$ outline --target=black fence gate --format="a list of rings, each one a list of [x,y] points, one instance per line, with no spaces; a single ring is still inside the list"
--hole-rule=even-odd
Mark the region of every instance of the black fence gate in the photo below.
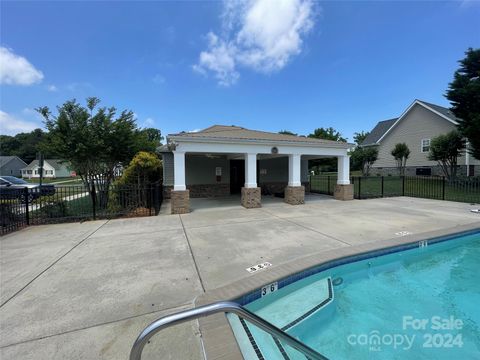
[[[2,235],[29,225],[34,225],[81,221],[85,220],[124,217],[151,216],[158,214],[163,200],[163,189],[161,183],[154,183],[143,187],[128,185],[110,185],[107,190],[97,190],[97,187],[86,188],[85,186],[57,186],[52,194],[43,194],[37,189],[22,188],[22,189],[0,190],[0,207],[1,231]]]

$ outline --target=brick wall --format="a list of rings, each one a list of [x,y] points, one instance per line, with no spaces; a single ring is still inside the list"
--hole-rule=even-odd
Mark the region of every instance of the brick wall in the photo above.
[[[190,192],[190,198],[203,198],[222,197],[230,195],[230,184],[198,184],[196,185],[187,185],[187,188]],[[174,186],[164,186],[164,199],[170,199],[170,193]]]

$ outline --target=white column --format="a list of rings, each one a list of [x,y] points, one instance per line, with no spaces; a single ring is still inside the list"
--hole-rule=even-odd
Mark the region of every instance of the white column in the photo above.
[[[247,188],[256,188],[257,186],[257,154],[255,153],[248,153],[246,154],[245,155],[245,182],[244,187]]]
[[[350,156],[339,156],[338,159],[338,171],[337,184],[343,185],[347,185],[350,184],[350,175],[349,171],[350,165]]]
[[[173,152],[174,156],[174,186],[173,190],[176,191],[182,191],[186,190],[185,177],[185,152],[181,152],[175,151]]]
[[[289,175],[288,186],[301,186],[301,165],[300,167],[301,161],[300,163],[301,156],[298,154],[289,154],[289,159],[288,163],[289,169]]]

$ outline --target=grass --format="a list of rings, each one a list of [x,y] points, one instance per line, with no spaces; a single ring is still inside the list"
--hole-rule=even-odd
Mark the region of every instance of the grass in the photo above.
[[[414,177],[406,177],[404,185],[402,178],[397,176],[387,176],[383,178],[383,197],[406,195],[406,196],[463,202],[474,203],[480,203],[480,178],[466,179],[460,179],[451,183],[445,180],[445,186],[442,178]],[[355,197],[364,199],[371,198],[382,197],[382,177],[354,177],[353,181]],[[336,175],[334,176],[315,176],[311,177],[311,189],[320,193],[333,194],[336,182]]]
[[[74,185],[81,185],[83,181],[79,178],[66,177],[68,178],[43,178],[42,183],[45,184],[57,183],[62,182],[66,182],[63,184]],[[37,184],[40,182],[39,178],[25,178],[24,180],[30,183],[34,183]]]
[[[53,197],[41,197],[41,207],[30,212],[30,216],[32,223],[36,224],[64,222],[83,219],[93,219],[93,207],[90,195],[84,196],[80,198],[66,201],[56,195]],[[146,208],[135,204],[131,207],[116,208],[112,205],[116,201],[111,197],[112,204],[110,203],[104,208],[99,208],[98,203],[96,209],[96,219],[106,218],[110,218],[128,216],[146,216],[151,214],[152,209]]]

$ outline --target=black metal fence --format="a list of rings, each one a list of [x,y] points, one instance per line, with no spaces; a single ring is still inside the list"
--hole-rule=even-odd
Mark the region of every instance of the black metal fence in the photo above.
[[[150,216],[158,214],[163,200],[162,186],[159,182],[142,187],[127,185],[112,185],[106,190],[90,189],[83,186],[57,186],[54,193],[46,194],[36,189],[21,188],[23,189],[0,190],[0,201],[1,235],[29,225],[35,225],[77,221],[124,217]]]
[[[449,180],[444,177],[406,176],[392,176],[358,177],[353,176],[350,180],[354,187],[354,197],[357,199],[364,199],[385,197],[404,196],[453,201],[473,203],[480,203],[480,177],[464,177],[453,180]],[[337,176],[328,176],[316,175],[310,177],[310,192],[333,195],[337,179]]]

